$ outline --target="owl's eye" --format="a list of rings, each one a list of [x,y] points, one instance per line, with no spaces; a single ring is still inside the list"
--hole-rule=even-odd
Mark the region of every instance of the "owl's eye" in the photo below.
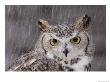
[[[55,39],[50,39],[50,44],[53,46],[55,46],[59,44],[59,40]]]
[[[81,38],[79,37],[75,37],[71,39],[70,38],[70,42],[73,44],[79,44],[81,40]]]

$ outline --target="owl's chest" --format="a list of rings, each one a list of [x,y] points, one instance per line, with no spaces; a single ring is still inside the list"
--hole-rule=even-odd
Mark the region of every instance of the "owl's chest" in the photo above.
[[[67,71],[86,71],[90,70],[91,64],[90,65],[92,58],[86,56],[82,56],[84,57],[74,58],[68,61],[63,61],[63,60],[59,62],[62,64],[64,70]]]

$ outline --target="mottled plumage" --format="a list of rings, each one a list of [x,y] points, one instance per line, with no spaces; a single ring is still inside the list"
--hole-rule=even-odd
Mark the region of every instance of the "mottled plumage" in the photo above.
[[[90,21],[90,17],[87,16],[89,15],[84,15],[78,19],[72,24],[66,24],[54,25],[50,25],[48,22],[41,19],[38,22],[38,24],[41,29],[41,34],[39,37],[39,39],[36,44],[34,50],[29,53],[24,54],[17,59],[8,70],[17,71],[86,71],[90,70],[91,64],[90,64],[93,58],[94,52],[94,46],[91,35],[90,34],[88,30]]]

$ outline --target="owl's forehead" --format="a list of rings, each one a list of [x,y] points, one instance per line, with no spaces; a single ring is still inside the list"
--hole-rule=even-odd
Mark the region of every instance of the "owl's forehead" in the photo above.
[[[70,25],[64,24],[60,24],[62,25],[51,26],[51,31],[58,37],[67,37],[72,36],[73,31],[74,33],[74,28]]]

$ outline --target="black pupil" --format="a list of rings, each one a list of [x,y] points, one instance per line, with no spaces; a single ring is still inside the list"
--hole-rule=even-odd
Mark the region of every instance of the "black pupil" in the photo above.
[[[73,41],[76,42],[78,41],[78,38],[74,37],[76,38],[73,38]]]
[[[53,39],[53,43],[57,43],[57,40],[55,39]]]

